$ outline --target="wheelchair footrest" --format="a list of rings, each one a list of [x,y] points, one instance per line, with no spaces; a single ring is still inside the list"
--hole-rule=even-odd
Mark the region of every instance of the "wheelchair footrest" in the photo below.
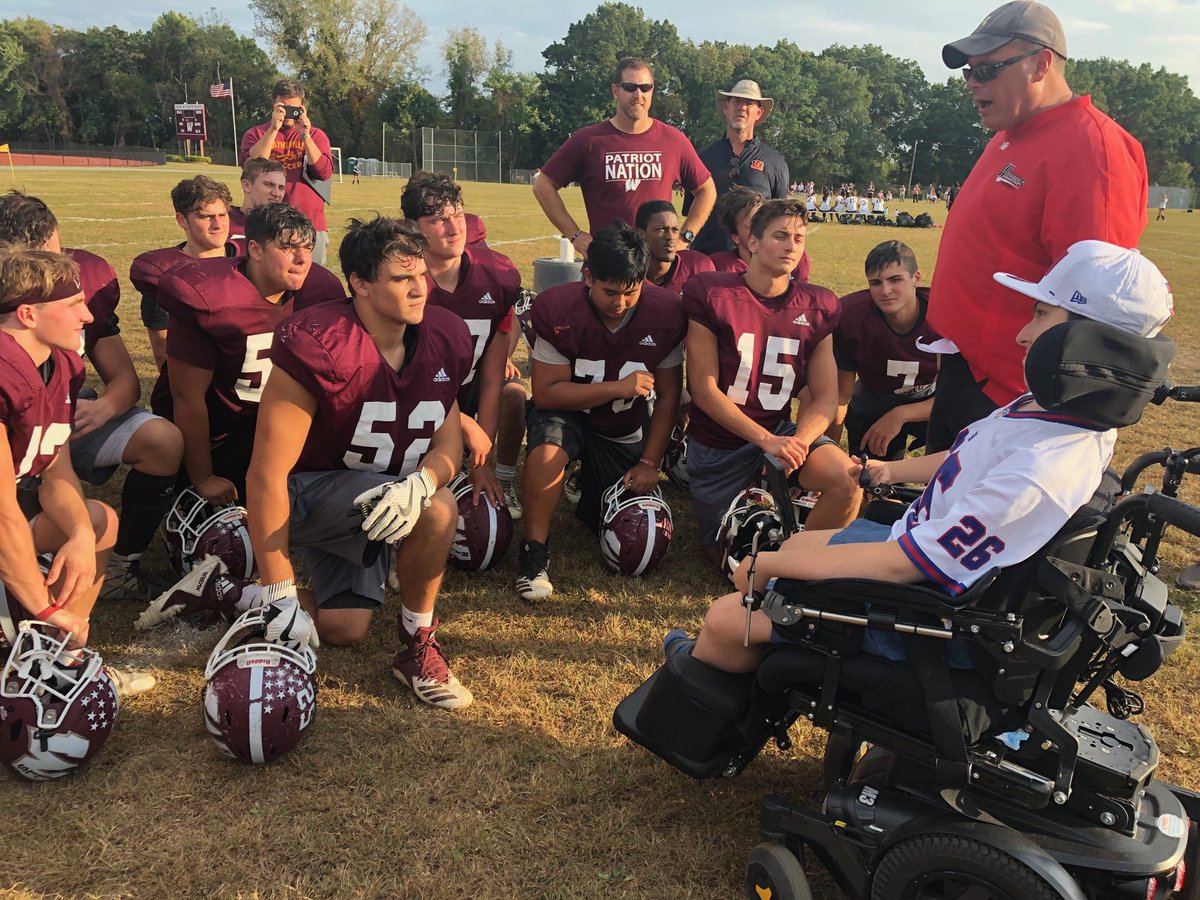
[[[696,660],[686,653],[675,653],[645,682],[619,704],[614,713],[614,725],[618,731],[688,775],[700,779],[723,775],[736,775],[752,760],[775,730],[767,709],[761,703],[755,704],[754,674],[737,675],[723,672]],[[776,697],[770,705],[782,714],[783,700]]]

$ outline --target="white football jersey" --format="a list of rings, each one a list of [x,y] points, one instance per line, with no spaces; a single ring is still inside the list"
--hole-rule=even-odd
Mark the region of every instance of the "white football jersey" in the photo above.
[[[922,495],[894,526],[890,536],[924,575],[956,597],[994,567],[1014,565],[1036,554],[1093,495],[1112,456],[1117,430],[1097,430],[1076,417],[1037,409],[1020,409],[1032,396],[1026,395],[963,430]]]

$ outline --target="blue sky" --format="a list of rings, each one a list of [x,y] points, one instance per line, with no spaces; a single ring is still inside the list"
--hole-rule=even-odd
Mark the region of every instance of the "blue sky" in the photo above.
[[[816,52],[836,42],[850,45],[876,42],[892,54],[917,60],[931,80],[944,80],[948,73],[939,60],[942,43],[967,35],[992,7],[994,0],[979,5],[944,0],[847,0],[836,13],[833,5],[789,0],[760,0],[747,4],[701,0],[690,0],[685,4],[656,2],[638,3],[649,17],[670,19],[684,38],[769,45],[784,37]],[[1064,22],[1070,55],[1081,57],[1105,56],[1161,66],[1187,76],[1194,91],[1200,90],[1200,0],[1052,0],[1051,6]],[[541,50],[565,35],[567,27],[593,10],[597,3],[583,0],[524,0],[518,3],[472,2],[446,3],[442,0],[408,0],[408,6],[425,21],[430,35],[417,60],[428,73],[427,86],[437,94],[445,88],[438,49],[449,26],[472,25],[513,50],[515,67],[525,72],[542,69]],[[253,17],[245,3],[225,0],[184,0],[165,4],[159,0],[119,0],[111,6],[88,0],[57,0],[51,10],[32,10],[26,2],[0,0],[0,19],[31,14],[73,28],[114,25],[130,30],[145,29],[165,7],[199,16],[214,11],[241,33],[253,34]]]

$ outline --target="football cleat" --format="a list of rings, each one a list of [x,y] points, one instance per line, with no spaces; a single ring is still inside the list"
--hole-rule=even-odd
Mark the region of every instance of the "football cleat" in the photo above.
[[[448,709],[465,707],[473,702],[473,695],[450,671],[444,654],[435,636],[439,622],[435,619],[430,627],[418,628],[415,634],[409,634],[399,625],[401,647],[393,659],[393,675],[411,689],[416,696],[425,703],[441,708]]]
[[[553,594],[553,586],[548,574],[549,557],[548,544],[535,541],[527,541],[521,545],[518,563],[518,576],[516,584],[519,596],[525,601],[534,602],[546,599]]]
[[[242,599],[244,591],[258,586],[230,575],[224,560],[214,555],[209,555],[196,565],[174,585],[163,592],[143,611],[135,623],[135,630],[144,631],[181,616],[187,616],[204,611],[214,611],[232,621],[237,612],[237,603]]]

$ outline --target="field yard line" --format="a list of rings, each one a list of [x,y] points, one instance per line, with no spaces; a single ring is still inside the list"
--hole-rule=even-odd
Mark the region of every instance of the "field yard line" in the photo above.
[[[75,222],[106,223],[131,221],[164,219],[174,219],[174,215],[150,215],[146,216],[142,216],[107,218],[79,217],[63,217],[62,221]]]
[[[1143,245],[1143,249],[1152,251],[1156,253],[1165,253],[1171,255],[1179,256],[1187,259],[1196,260],[1200,260],[1200,256],[1187,254],[1163,248],[1159,248]]]
[[[524,239],[517,239],[505,241],[488,241],[488,247],[503,246],[513,244],[522,244],[543,241],[559,239],[561,236],[557,234],[547,236],[526,238]]]

